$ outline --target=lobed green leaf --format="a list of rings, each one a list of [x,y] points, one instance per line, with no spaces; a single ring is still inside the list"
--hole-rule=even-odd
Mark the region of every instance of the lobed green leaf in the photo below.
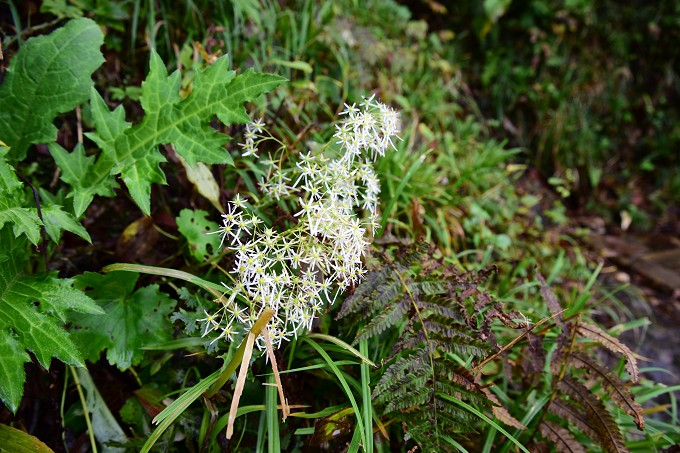
[[[57,115],[71,110],[87,100],[89,91],[93,85],[91,74],[105,61],[99,49],[103,43],[103,35],[98,25],[90,19],[81,18],[69,22],[63,27],[47,35],[27,40],[11,61],[4,82],[0,87],[0,129],[3,135],[1,139],[10,147],[9,158],[16,160],[23,160],[29,145],[37,143],[47,143],[55,141],[57,136],[57,129],[52,123]]]
[[[30,361],[30,356],[24,351],[29,350],[43,367],[49,368],[52,357],[56,358],[68,364],[82,366],[84,361],[78,349],[61,324],[66,310],[76,310],[86,313],[101,313],[92,300],[72,287],[72,281],[59,279],[52,275],[44,277],[29,275],[26,271],[29,254],[29,245],[23,236],[16,238],[6,226],[0,230],[0,314],[0,389],[0,397],[5,405],[12,411],[16,411],[21,399],[25,377],[23,364]]]
[[[87,273],[75,278],[75,285],[85,291],[106,312],[106,316],[96,317],[70,314],[69,319],[72,323],[72,337],[82,350],[85,358],[92,361],[98,360],[101,352],[105,350],[109,363],[123,370],[140,363],[143,357],[143,347],[171,340],[172,326],[169,319],[176,302],[159,290],[157,285],[150,285],[134,291],[139,274],[124,272],[111,272],[107,274]]]
[[[197,69],[191,92],[186,99],[180,99],[180,72],[169,75],[161,58],[152,50],[149,74],[143,83],[141,101],[145,114],[141,122],[133,127],[126,122],[121,107],[111,112],[95,89],[91,90],[90,99],[96,131],[87,135],[103,150],[95,163],[79,149],[70,154],[54,144],[50,149],[57,163],[68,168],[61,179],[73,186],[74,208],[77,217],[83,213],[95,195],[110,196],[115,183],[115,176],[120,174],[132,197],[145,214],[150,214],[150,189],[152,183],[167,183],[160,164],[166,161],[158,149],[159,145],[171,145],[190,167],[200,162],[207,164],[234,164],[224,146],[230,138],[213,128],[212,123],[215,116],[224,124],[243,123],[250,121],[243,104],[273,89],[285,80],[281,77],[249,71],[239,75],[227,68],[228,60],[224,56],[205,69]]]

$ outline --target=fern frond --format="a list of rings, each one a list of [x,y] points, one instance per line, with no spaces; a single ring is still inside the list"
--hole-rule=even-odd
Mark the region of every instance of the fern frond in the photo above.
[[[555,444],[557,451],[561,453],[586,453],[586,451],[582,445],[576,440],[568,430],[557,424],[547,421],[542,421],[539,427],[539,430],[542,436]]]
[[[419,356],[411,357],[407,356],[399,358],[385,370],[380,380],[373,390],[372,397],[378,403],[382,403],[383,399],[389,397],[390,389],[394,387],[396,382],[409,373],[414,373],[415,370],[425,369],[421,359]]]
[[[555,320],[558,325],[564,329],[564,324],[561,313],[562,312],[562,308],[555,294],[552,290],[547,284],[544,278],[541,273],[537,269],[536,275],[541,285],[540,291],[543,298],[547,306]]]
[[[435,343],[438,350],[464,357],[472,356],[477,357],[483,357],[488,353],[489,349],[488,345],[463,332],[457,332],[453,329],[449,329],[445,335],[436,332],[430,335],[430,341]]]
[[[455,268],[424,254],[426,249],[417,247],[410,250],[397,249],[391,261],[383,256],[383,267],[368,273],[367,278],[344,303],[338,318],[349,316],[366,324],[357,333],[354,343],[383,333],[387,329],[398,325],[403,327],[392,348],[393,360],[385,369],[373,391],[372,397],[375,405],[384,405],[384,411],[405,423],[406,433],[419,443],[423,451],[449,451],[456,445],[448,440],[474,431],[479,419],[449,398],[464,400],[488,411],[493,405],[471,372],[461,367],[452,354],[464,358],[485,356],[491,347],[484,340],[490,337],[478,327],[478,322],[468,313],[484,313],[492,304],[491,296],[477,287],[483,277],[477,273],[459,274]],[[478,310],[473,309],[477,304],[481,304]]]
[[[568,363],[576,368],[587,370],[592,376],[596,378],[597,382],[602,384],[603,388],[609,397],[620,407],[627,413],[633,417],[639,430],[644,430],[644,420],[642,416],[642,407],[636,402],[632,393],[622,380],[616,375],[608,370],[593,358],[583,353],[575,352],[568,357]]]
[[[364,281],[355,289],[354,293],[345,299],[339,312],[336,319],[340,319],[363,310],[371,303],[370,296],[380,285],[384,285],[388,280],[392,281],[391,275],[393,270],[386,266],[378,270],[374,271],[368,272]]]
[[[421,280],[411,283],[409,286],[414,294],[429,296],[432,295],[441,295],[449,293],[453,291],[462,289],[472,285],[469,283],[458,280],[453,280],[443,279],[442,276],[427,276]]]
[[[463,324],[466,318],[461,314],[459,306],[453,305],[451,301],[441,297],[426,297],[419,300],[419,307],[425,312],[424,315],[429,316],[430,313],[434,314],[446,319],[456,321]]]
[[[431,398],[431,390],[422,382],[421,386],[414,385],[415,388],[410,389],[408,392],[403,392],[403,395],[393,394],[392,393],[390,402],[385,407],[385,412],[408,411],[414,408],[420,408],[428,402]],[[415,384],[421,381],[418,380],[413,380],[408,383]]]
[[[548,412],[566,421],[578,429],[591,439],[596,440],[600,438],[597,433],[591,426],[590,421],[583,411],[566,402],[560,398],[557,398],[549,405]]]
[[[602,445],[606,451],[617,453],[627,451],[620,430],[602,403],[589,389],[579,382],[569,376],[565,376],[558,384],[558,388],[563,392],[568,395],[582,407],[588,420],[595,430]]]
[[[630,374],[632,382],[637,382],[639,371],[637,365],[637,361],[632,352],[629,348],[614,337],[610,335],[597,326],[590,324],[577,323],[577,332],[582,336],[598,342],[599,344],[613,352],[623,355],[626,359],[626,369]]]
[[[407,310],[404,303],[396,303],[387,306],[381,313],[371,319],[369,323],[359,331],[353,343],[356,344],[363,340],[379,334],[398,323],[403,317]]]

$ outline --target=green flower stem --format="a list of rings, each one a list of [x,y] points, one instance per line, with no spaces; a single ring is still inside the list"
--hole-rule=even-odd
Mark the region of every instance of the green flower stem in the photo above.
[[[94,431],[91,420],[88,407],[86,401],[79,378],[74,366],[69,366],[69,368],[73,377],[82,406],[88,432],[93,453],[97,453],[97,446],[94,435]]]

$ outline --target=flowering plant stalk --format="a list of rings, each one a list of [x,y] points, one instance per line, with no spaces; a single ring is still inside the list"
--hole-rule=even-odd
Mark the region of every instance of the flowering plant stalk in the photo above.
[[[222,216],[222,227],[214,233],[221,234],[221,245],[235,253],[235,267],[230,273],[231,280],[217,310],[200,319],[203,324],[203,336],[216,332],[211,344],[215,345],[221,340],[232,341],[241,332],[248,332],[264,309],[273,310],[273,314],[265,330],[273,347],[278,348],[285,341],[311,328],[314,318],[343,291],[361,280],[365,272],[361,259],[369,243],[366,235],[372,236],[379,226],[377,215],[380,185],[372,163],[392,147],[399,131],[399,117],[395,110],[370,97],[364,99],[360,105],[345,105],[332,142],[319,148],[300,153],[297,162],[284,166],[282,161],[267,160],[268,175],[259,182],[263,196],[259,204],[288,200],[298,207],[291,217],[293,226],[283,231],[265,225],[238,193]],[[262,120],[247,125],[242,145],[244,157],[258,156],[258,147],[265,138]],[[266,348],[267,339],[260,335],[255,344],[260,351]]]

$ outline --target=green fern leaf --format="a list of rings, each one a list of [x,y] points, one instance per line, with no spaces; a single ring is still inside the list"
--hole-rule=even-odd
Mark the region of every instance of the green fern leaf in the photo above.
[[[433,314],[451,321],[453,322],[462,323],[465,321],[465,317],[461,314],[460,307],[454,305],[449,301],[441,297],[426,297],[419,300],[419,305],[425,312],[425,316],[429,316]]]
[[[399,303],[389,305],[380,313],[377,316],[373,317],[369,323],[359,331],[353,343],[356,344],[363,340],[370,338],[383,332],[389,328],[397,324],[403,317],[407,310]]]
[[[447,268],[437,261],[430,261],[422,247],[396,250],[393,262],[386,262],[377,270],[369,272],[367,278],[346,301],[339,317],[355,314],[354,319],[362,320],[367,324],[358,332],[355,342],[380,334],[388,328],[403,324],[401,332],[392,349],[394,360],[384,371],[373,391],[374,404],[384,405],[384,411],[405,422],[406,434],[418,442],[424,451],[450,451],[456,444],[452,439],[474,431],[478,420],[450,399],[463,399],[480,407],[491,408],[492,402],[468,370],[462,368],[450,357],[451,353],[463,356],[485,356],[490,346],[479,339],[481,332],[467,321],[466,305],[474,305],[473,293],[484,299],[484,307],[491,302],[490,296],[476,288],[481,276],[474,274],[461,276],[453,269]],[[524,427],[513,418],[516,427]],[[419,266],[409,267],[417,261]],[[510,421],[511,417],[508,413],[505,419]]]
[[[0,87],[0,124],[1,138],[10,148],[9,157],[14,160],[24,160],[29,145],[37,143],[49,143],[56,140],[57,130],[52,123],[57,114],[69,111],[88,99],[90,89],[93,85],[91,74],[105,61],[99,49],[103,43],[103,35],[98,25],[92,20],[83,18],[68,22],[65,26],[47,35],[27,40],[11,61],[4,82]]]
[[[336,319],[341,319],[350,315],[364,310],[371,302],[370,296],[379,286],[384,284],[387,279],[391,277],[392,269],[387,266],[383,266],[380,270],[368,272],[365,279],[356,289],[353,294],[347,297],[344,301]]]

